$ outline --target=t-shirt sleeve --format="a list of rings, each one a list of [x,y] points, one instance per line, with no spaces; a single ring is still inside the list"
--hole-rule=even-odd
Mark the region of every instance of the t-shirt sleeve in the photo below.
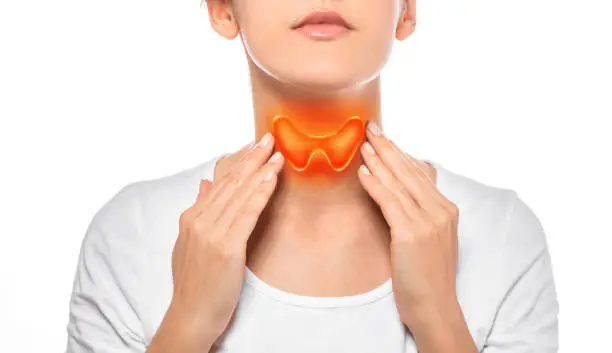
[[[503,253],[502,299],[496,313],[492,327],[481,352],[486,353],[553,353],[558,351],[558,314],[559,310],[550,254],[548,249],[546,237],[540,221],[524,201],[515,193],[514,204],[506,235]]]
[[[67,327],[67,353],[101,353],[120,352],[133,353],[146,351],[142,326],[136,308],[137,299],[135,295],[140,272],[141,256],[140,247],[137,241],[139,236],[137,219],[136,190],[137,183],[126,186],[113,196],[94,216],[87,229],[81,247],[69,305],[69,321]]]

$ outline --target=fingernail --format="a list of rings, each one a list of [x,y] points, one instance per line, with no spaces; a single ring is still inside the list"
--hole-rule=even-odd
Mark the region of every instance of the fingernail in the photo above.
[[[362,164],[359,168],[362,173],[366,175],[371,175],[370,171],[368,169],[365,165]]]
[[[263,180],[266,181],[270,181],[272,178],[274,174],[274,171],[273,170],[269,171],[264,177]]]
[[[375,153],[374,149],[373,148],[369,142],[365,142],[364,141],[363,146],[364,151],[371,155],[374,155]]]
[[[267,146],[271,139],[271,137],[272,137],[270,132],[267,132],[261,139],[258,144],[259,147],[262,147]]]
[[[367,127],[369,131],[373,134],[377,136],[381,134],[381,131],[377,124],[373,121],[370,120]]]
[[[282,156],[282,155],[280,151],[278,151],[274,153],[270,159],[271,162],[276,162],[280,160]]]

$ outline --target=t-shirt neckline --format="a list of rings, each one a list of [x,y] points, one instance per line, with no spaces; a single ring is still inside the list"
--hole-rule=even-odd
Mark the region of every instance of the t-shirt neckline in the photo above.
[[[366,292],[347,296],[323,297],[306,296],[284,291],[270,285],[258,277],[245,264],[244,271],[244,283],[251,286],[256,292],[282,303],[294,306],[308,307],[313,308],[335,308],[361,306],[384,298],[393,294],[392,278],[388,278],[384,283]],[[443,193],[443,178],[444,168],[439,163],[425,159],[424,161],[433,166],[436,170],[436,187]],[[225,153],[215,156],[211,162],[207,177],[211,182],[214,181],[215,170],[220,159],[231,154]]]

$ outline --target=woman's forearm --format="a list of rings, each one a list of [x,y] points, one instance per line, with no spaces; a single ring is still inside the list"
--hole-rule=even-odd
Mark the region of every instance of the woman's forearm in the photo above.
[[[414,339],[420,353],[478,353],[477,347],[471,335],[460,306],[458,303],[453,303],[447,310],[441,311],[440,308],[424,309],[420,316],[427,319],[418,321],[420,322],[409,327]]]
[[[203,324],[202,320],[195,322],[192,315],[173,308],[171,305],[146,352],[147,353],[209,353],[214,343],[218,336],[216,332],[207,325]]]

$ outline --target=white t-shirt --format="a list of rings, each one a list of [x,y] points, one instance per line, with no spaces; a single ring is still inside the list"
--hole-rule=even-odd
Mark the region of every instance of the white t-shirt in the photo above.
[[[176,174],[129,184],[112,197],[95,215],[86,232],[80,254],[70,302],[67,353],[96,352],[145,352],[162,320],[171,300],[173,289],[171,262],[173,246],[178,235],[179,215],[195,201],[201,178],[213,179],[217,157]],[[457,296],[472,336],[480,352],[490,353],[558,352],[558,303],[546,238],[538,218],[513,190],[489,186],[450,171],[436,162],[428,161],[436,167],[439,191],[460,208],[458,233],[459,245],[458,269],[456,282]],[[366,293],[343,297],[310,297],[290,293],[271,287],[247,268],[235,318],[215,351],[229,353],[383,353],[418,352],[413,337],[400,320],[395,304],[391,279]]]

